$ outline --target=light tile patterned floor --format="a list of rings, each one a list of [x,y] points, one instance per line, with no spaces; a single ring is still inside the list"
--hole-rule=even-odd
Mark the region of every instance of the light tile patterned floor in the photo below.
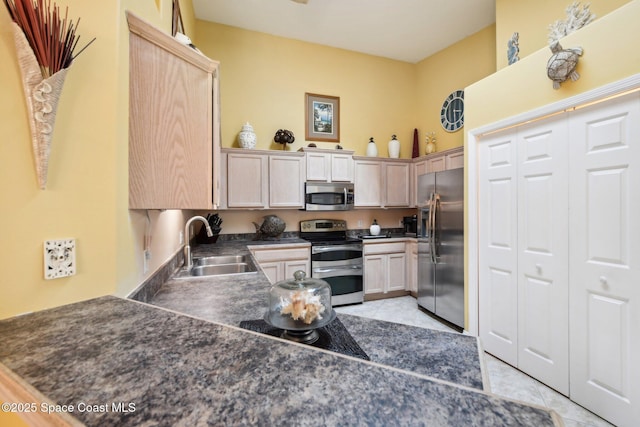
[[[612,425],[529,376],[494,357],[485,353],[485,361],[492,392],[498,395],[554,409],[563,419],[566,427],[608,427]],[[454,332],[454,330],[418,309],[416,299],[409,296],[393,298],[367,302],[362,304],[339,307],[335,308],[336,312],[354,315],[415,326]]]

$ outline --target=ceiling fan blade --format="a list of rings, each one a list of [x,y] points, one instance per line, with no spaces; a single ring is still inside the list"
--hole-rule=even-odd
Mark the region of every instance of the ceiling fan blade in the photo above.
[[[308,0],[291,0],[297,3],[303,4],[307,4],[308,2]]]

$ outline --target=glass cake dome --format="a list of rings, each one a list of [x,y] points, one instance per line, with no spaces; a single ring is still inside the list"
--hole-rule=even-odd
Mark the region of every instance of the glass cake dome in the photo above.
[[[265,321],[270,325],[284,330],[282,337],[300,342],[309,343],[315,342],[319,336],[315,330],[326,325],[336,317],[331,304],[331,287],[327,282],[319,279],[307,278],[303,271],[299,270],[294,273],[294,278],[276,283],[269,291],[269,303],[268,310],[265,316]]]

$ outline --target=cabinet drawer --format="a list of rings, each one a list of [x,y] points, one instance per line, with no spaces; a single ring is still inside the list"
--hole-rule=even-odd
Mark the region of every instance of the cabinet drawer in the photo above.
[[[266,250],[254,250],[253,252],[256,259],[258,263],[267,262],[280,261],[295,260],[308,259],[310,256],[310,252],[308,248],[292,248],[290,249]]]
[[[364,245],[364,255],[377,254],[383,254],[405,252],[405,242],[395,242],[393,243],[387,243],[373,244],[369,243]]]

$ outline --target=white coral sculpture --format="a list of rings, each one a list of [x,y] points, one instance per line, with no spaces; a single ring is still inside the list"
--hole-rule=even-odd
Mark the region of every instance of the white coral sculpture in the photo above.
[[[549,26],[548,43],[551,45],[563,37],[570,34],[592,22],[597,16],[590,11],[590,4],[585,4],[581,9],[580,2],[575,1],[565,9],[567,17],[564,21],[558,20]]]

